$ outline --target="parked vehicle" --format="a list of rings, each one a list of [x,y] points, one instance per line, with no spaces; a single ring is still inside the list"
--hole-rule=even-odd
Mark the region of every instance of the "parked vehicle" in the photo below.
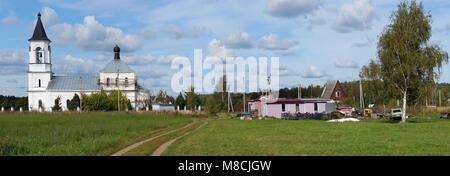
[[[389,115],[390,119],[398,119],[400,118],[401,120],[402,116],[402,109],[400,108],[392,108]]]
[[[251,114],[249,113],[241,113],[237,114],[237,117],[251,117]]]
[[[450,116],[450,112],[441,112],[440,114],[440,118],[443,118],[450,119],[449,116]]]
[[[364,109],[364,117],[368,117],[372,115],[371,114],[373,113],[373,110],[371,109]]]
[[[363,111],[359,109],[355,109],[353,112],[353,114],[357,115],[358,116],[363,116],[364,114],[364,112]]]
[[[347,116],[351,116],[352,112],[353,112],[353,108],[349,107],[337,107],[336,110],[336,112],[338,112],[342,114],[343,115]]]

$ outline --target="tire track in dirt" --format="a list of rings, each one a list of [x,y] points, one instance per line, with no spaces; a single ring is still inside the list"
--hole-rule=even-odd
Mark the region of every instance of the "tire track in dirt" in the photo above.
[[[175,129],[160,135],[153,137],[147,139],[131,145],[111,155],[112,156],[120,156],[124,154],[133,149],[134,149],[143,144],[158,138],[169,134],[174,132],[180,130],[187,128],[190,126],[191,126],[197,122],[197,120],[194,120],[194,121],[181,128]]]
[[[167,142],[166,142],[160,146],[153,152],[151,156],[161,156],[162,153],[173,143],[177,140],[185,136],[189,135],[189,134],[198,130],[207,124],[208,124],[208,120],[204,120],[202,125],[201,125],[195,129],[191,131],[189,131],[182,135],[177,137],[177,138],[171,140]]]

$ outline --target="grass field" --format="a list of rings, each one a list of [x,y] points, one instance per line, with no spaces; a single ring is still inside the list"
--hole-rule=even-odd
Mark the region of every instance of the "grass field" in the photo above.
[[[190,115],[135,113],[58,113],[50,114],[28,113],[2,113],[0,116],[0,155],[96,155],[109,155],[127,146],[139,141],[160,133],[163,131],[177,128],[189,123],[192,119]]]
[[[317,156],[329,155],[334,156],[345,155],[382,156],[413,155],[450,155],[450,120],[439,119],[437,114],[432,114],[427,117],[418,117],[410,120],[405,124],[400,124],[394,121],[382,120],[370,120],[358,122],[333,123],[324,121],[306,120],[291,121],[285,120],[263,120],[243,121],[234,119],[210,121],[208,125],[194,133],[177,141],[166,150],[162,155],[199,155],[238,156],[259,155],[270,156],[274,155]]]

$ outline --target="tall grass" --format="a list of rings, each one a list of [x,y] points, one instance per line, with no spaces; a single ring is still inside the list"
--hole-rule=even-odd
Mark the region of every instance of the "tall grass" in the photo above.
[[[90,155],[100,153],[102,149],[109,148],[113,148],[119,145],[121,140],[156,128],[160,128],[191,121],[193,114],[159,113],[104,113],[100,112],[94,113],[79,113],[74,112],[70,113],[0,113],[0,155],[86,155]]]

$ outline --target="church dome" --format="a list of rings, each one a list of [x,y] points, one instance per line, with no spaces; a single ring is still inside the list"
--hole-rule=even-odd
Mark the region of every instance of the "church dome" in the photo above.
[[[117,44],[114,48],[114,52],[120,52],[120,49]]]

